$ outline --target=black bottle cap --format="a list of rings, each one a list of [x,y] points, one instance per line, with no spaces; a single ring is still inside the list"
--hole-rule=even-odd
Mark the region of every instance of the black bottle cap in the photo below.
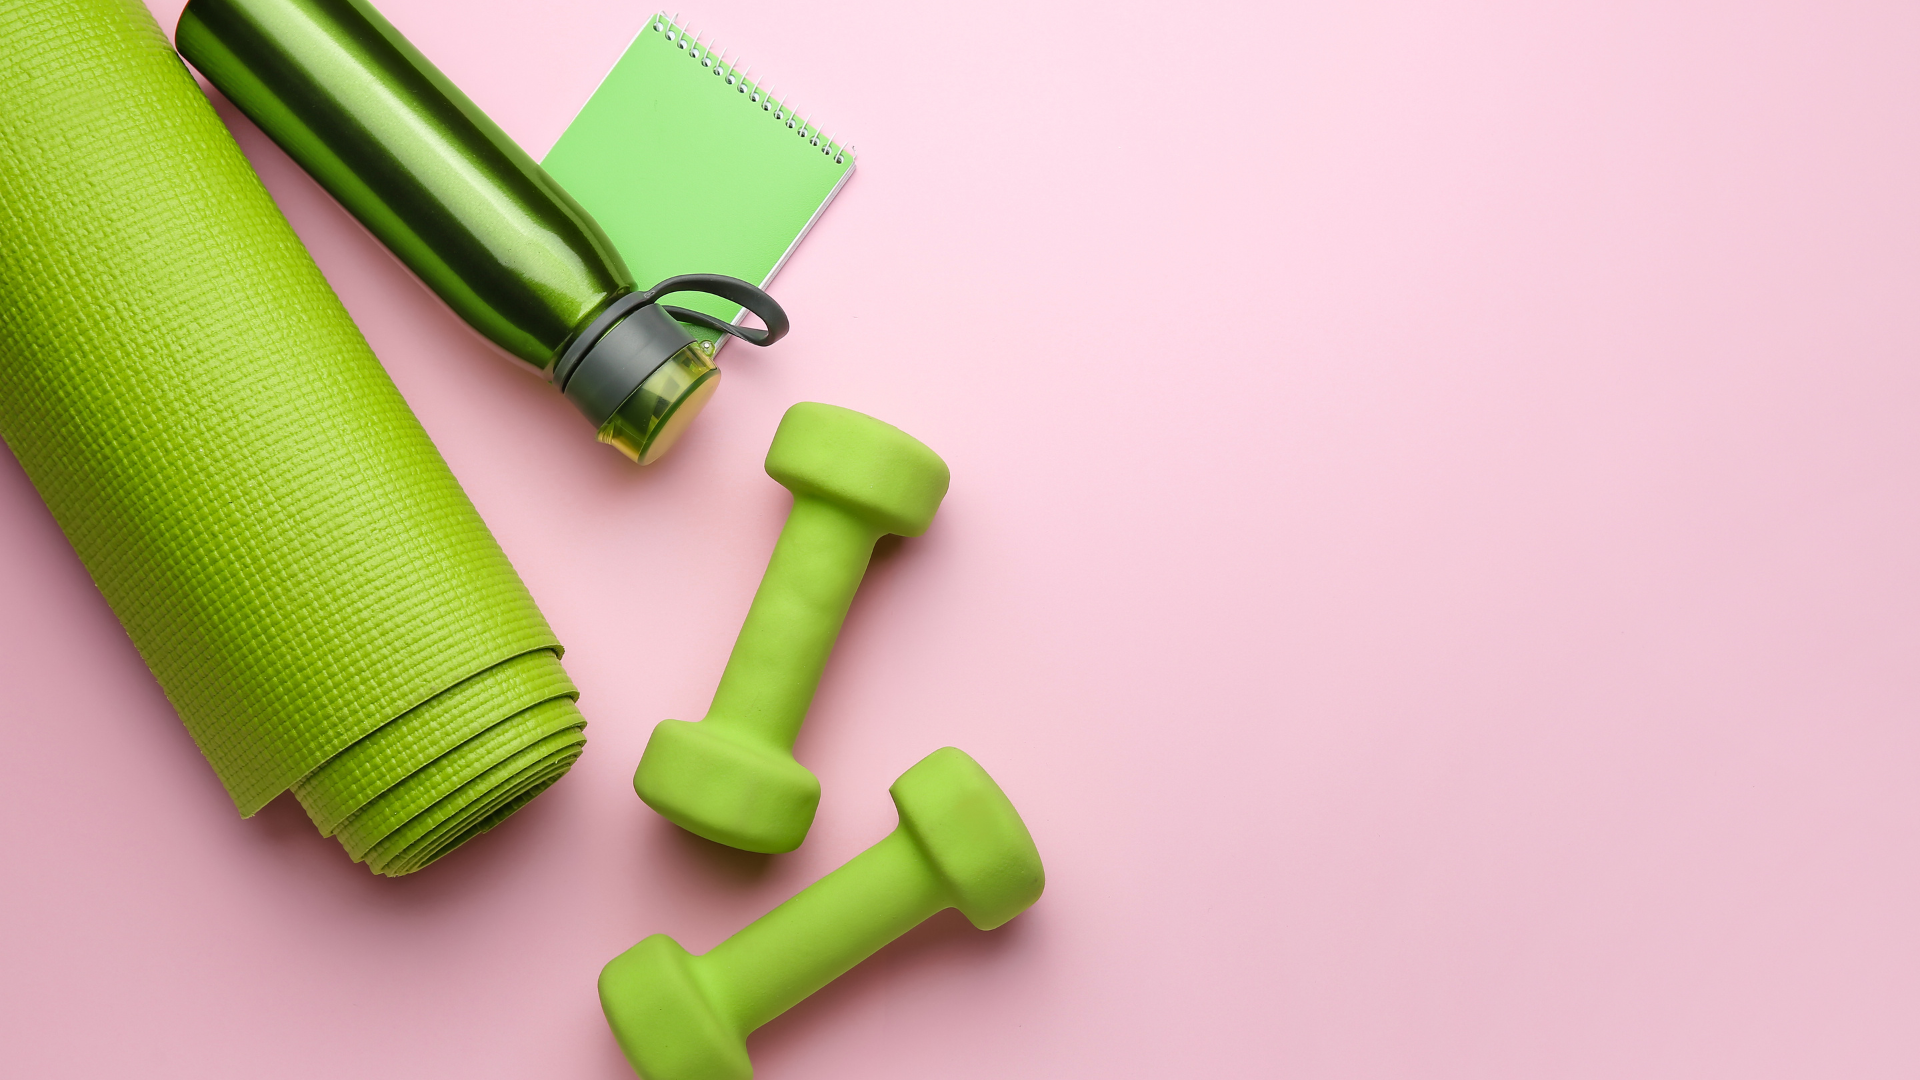
[[[630,293],[617,298],[569,345],[553,368],[553,381],[598,430],[665,360],[695,340],[680,322],[687,322],[732,335],[756,345],[768,345],[785,335],[790,325],[782,308],[768,294],[744,280],[720,275],[698,274],[672,277],[642,293]],[[690,309],[655,303],[660,296],[683,291],[700,291],[739,303],[766,323],[766,330],[739,326]]]
[[[617,410],[666,359],[695,341],[692,335],[657,303],[638,306],[599,337],[570,372],[562,391],[598,430]]]

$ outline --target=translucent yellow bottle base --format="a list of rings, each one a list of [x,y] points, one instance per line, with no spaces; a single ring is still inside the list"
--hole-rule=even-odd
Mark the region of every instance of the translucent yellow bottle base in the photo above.
[[[643,466],[664,457],[696,417],[717,388],[721,371],[712,363],[713,346],[705,341],[696,341],[673,354],[653,372],[602,427],[596,437]]]

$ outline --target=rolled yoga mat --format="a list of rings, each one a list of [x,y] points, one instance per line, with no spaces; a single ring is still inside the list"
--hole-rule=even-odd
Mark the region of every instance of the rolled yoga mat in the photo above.
[[[244,817],[291,788],[320,829],[380,874],[408,874],[500,821],[565,773],[582,748],[582,724],[552,631],[462,490],[147,10],[135,0],[0,0],[0,430]]]

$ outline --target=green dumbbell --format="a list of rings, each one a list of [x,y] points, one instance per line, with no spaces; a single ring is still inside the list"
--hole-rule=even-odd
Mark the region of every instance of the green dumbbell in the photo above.
[[[949,469],[933,451],[895,427],[854,411],[818,403],[799,403],[784,414],[766,459],[766,472],[794,493],[792,506],[704,721],[663,720],[653,732],[634,777],[635,790],[646,804],[688,831],[736,848],[769,853],[791,851],[803,841],[817,808],[821,790],[817,778],[795,760],[791,750],[877,540],[884,535],[918,536],[927,529],[949,485]]]
[[[891,834],[702,956],[692,956],[667,935],[652,935],[610,962],[598,978],[602,1008],[621,1048],[642,1080],[748,1080],[753,1073],[744,1042],[749,1033],[794,1006],[900,935],[946,907],[957,907],[977,928],[990,931],[1032,906],[1044,888],[1044,872],[1037,850],[1019,814],[992,778],[970,756],[950,746],[934,752],[899,777],[889,790],[899,811],[899,825]]]

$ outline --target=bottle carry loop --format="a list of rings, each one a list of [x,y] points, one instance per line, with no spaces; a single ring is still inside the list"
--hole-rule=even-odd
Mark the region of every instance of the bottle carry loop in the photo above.
[[[643,294],[642,304],[650,303],[659,297],[679,292],[701,292],[737,303],[763,321],[767,329],[761,330],[726,322],[707,314],[672,305],[660,305],[677,319],[737,337],[757,346],[769,345],[783,338],[790,328],[787,314],[767,292],[741,279],[718,274],[689,274],[668,278]]]
[[[785,336],[791,326],[781,305],[763,290],[744,280],[719,274],[688,274],[671,277],[642,292],[628,293],[614,300],[566,349],[553,368],[552,382],[565,394],[573,378],[615,325],[642,308],[652,306],[678,320],[736,337],[756,346],[770,345]],[[699,292],[736,302],[766,323],[765,330],[730,323],[707,314],[675,305],[655,304],[660,297],[683,292]],[[645,351],[657,355],[656,364],[693,339],[691,334],[667,349],[665,341]],[[636,386],[652,371],[650,367],[633,381]],[[659,327],[661,320],[646,320]]]

